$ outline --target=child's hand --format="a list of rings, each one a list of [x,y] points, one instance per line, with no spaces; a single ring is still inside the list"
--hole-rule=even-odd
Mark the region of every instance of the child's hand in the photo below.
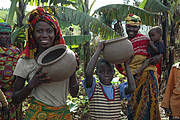
[[[150,39],[149,44],[153,44],[155,43],[151,40]]]
[[[105,45],[104,42],[105,44],[105,40],[100,41],[98,42],[98,46],[97,49],[103,50]]]
[[[142,73],[142,70],[140,69],[136,70],[134,70],[134,73],[138,75],[139,77]]]

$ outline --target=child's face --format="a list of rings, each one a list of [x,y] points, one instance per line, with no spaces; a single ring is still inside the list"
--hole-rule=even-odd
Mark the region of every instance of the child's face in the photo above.
[[[149,34],[151,40],[154,41],[159,41],[161,38],[161,34],[159,34],[159,33],[155,31],[151,31]]]
[[[100,82],[104,84],[105,85],[110,85],[113,78],[114,73],[114,69],[106,64],[105,63],[101,63],[99,70],[98,69],[97,74],[100,80]]]

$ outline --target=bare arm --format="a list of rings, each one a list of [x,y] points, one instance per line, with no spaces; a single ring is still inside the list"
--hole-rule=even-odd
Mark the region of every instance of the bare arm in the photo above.
[[[46,72],[44,73],[39,72],[43,69],[42,68],[41,66],[36,73],[27,85],[25,87],[25,83],[26,79],[18,76],[16,76],[14,86],[14,91],[12,97],[13,102],[14,104],[18,104],[22,102],[22,101],[28,97],[33,89],[34,88],[35,88],[44,83],[50,83],[50,77],[46,76],[47,74]]]
[[[33,88],[33,87],[28,84],[25,88],[24,85],[25,87],[25,81],[27,80],[18,76],[17,75],[15,80],[14,87],[14,92],[12,96],[12,99],[14,104],[18,104],[24,101],[24,99],[28,97],[30,94]]]
[[[125,64],[125,68],[127,76],[128,83],[128,87],[125,88],[125,93],[128,94],[129,94],[135,91],[136,87],[136,84],[133,76],[130,69],[129,64],[125,62],[124,66]]]
[[[79,89],[79,85],[76,78],[76,74],[74,73],[70,78],[69,87],[69,91],[72,97],[77,97],[77,96]]]
[[[150,59],[146,59],[143,63],[141,67],[135,72],[138,74],[139,74],[143,72],[143,70],[151,64],[152,58],[148,58]]]
[[[154,45],[154,42],[150,40],[149,44],[153,50],[157,53],[159,53],[159,52],[158,48]]]
[[[155,65],[158,64],[161,59],[162,59],[163,55],[164,54],[161,54],[153,56],[151,61],[150,62],[151,65]]]
[[[103,42],[104,41],[100,42],[99,41],[98,46],[94,54],[90,60],[86,69],[85,73],[86,87],[89,88],[92,86],[93,80],[93,74],[95,67],[97,61],[101,51],[103,48]]]
[[[142,66],[135,72],[137,73],[142,73],[144,69],[150,65],[155,65],[162,59],[163,55],[164,54],[158,54],[160,55],[156,55],[151,58],[149,58],[143,62]]]

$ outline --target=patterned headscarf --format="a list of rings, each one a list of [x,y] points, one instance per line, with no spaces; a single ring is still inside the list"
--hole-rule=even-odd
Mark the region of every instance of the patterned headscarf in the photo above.
[[[1,23],[0,24],[0,32],[11,32],[11,25],[7,23],[3,22]]]
[[[127,14],[129,15],[125,18],[126,24],[137,26],[140,26],[141,24],[141,18],[140,17],[133,14]]]
[[[36,44],[34,39],[33,37],[33,33],[35,25],[38,21],[43,21],[47,23],[53,28],[54,28],[55,32],[55,44],[65,44],[65,42],[62,36],[58,21],[57,20],[54,16],[44,11],[42,7],[39,7],[37,8],[31,12],[30,17],[29,15],[29,20],[27,21],[28,27],[28,28],[26,32],[26,46],[21,56],[25,57],[26,58],[34,58],[34,54],[36,53],[37,49],[37,44]]]

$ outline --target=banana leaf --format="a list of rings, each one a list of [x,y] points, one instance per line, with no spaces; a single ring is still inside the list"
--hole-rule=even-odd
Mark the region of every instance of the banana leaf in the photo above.
[[[93,15],[96,14],[98,14],[100,16],[107,16],[105,17],[112,20],[116,19],[117,21],[117,19],[124,20],[130,12],[131,13],[138,15],[142,20],[142,24],[149,25],[153,26],[155,23],[155,17],[158,18],[161,16],[157,13],[150,12],[140,8],[129,5],[121,4],[111,4],[109,5],[108,5],[101,7],[94,12]]]
[[[139,6],[139,8],[141,8],[151,12],[164,12],[168,10],[170,9],[166,6],[162,4],[164,3],[161,2],[161,0],[143,0]]]
[[[26,35],[25,30],[27,27],[27,25],[22,26],[21,28],[17,28],[13,33],[12,31],[11,38],[11,43],[14,44],[16,43],[14,42],[19,41],[24,42],[25,38],[26,40]],[[16,40],[16,41],[15,41],[15,40]]]
[[[86,28],[90,28],[90,31],[97,35],[100,35],[101,38],[106,40],[107,39],[112,39],[119,36],[120,35],[113,30],[113,29],[97,19],[97,18],[90,16],[88,14],[81,12],[80,11],[65,7],[59,6],[55,8],[55,11],[58,19],[60,23],[63,22],[71,23],[71,24],[83,26]]]
[[[70,45],[68,46],[74,45],[78,45],[83,44],[91,40],[91,35],[79,35],[75,36],[73,35],[71,36],[63,36],[65,40],[66,45]]]

